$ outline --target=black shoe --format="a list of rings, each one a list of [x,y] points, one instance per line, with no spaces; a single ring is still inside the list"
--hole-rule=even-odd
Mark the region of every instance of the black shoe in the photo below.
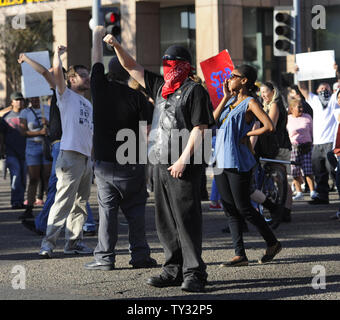
[[[145,260],[144,260],[133,263],[130,262],[129,264],[131,264],[133,269],[146,268],[151,268],[157,266],[157,261],[154,259],[150,257],[149,257]]]
[[[41,236],[45,234],[44,232],[37,229],[36,228],[34,221],[30,220],[23,220],[22,223],[23,226],[33,232]]]
[[[309,204],[314,205],[320,205],[329,204],[329,200],[321,199],[317,197],[315,198],[310,201],[308,201]]]
[[[183,291],[190,292],[204,292],[205,287],[206,283],[206,280],[203,280],[199,279],[195,276],[190,276],[186,278],[185,278],[181,286],[181,288]]]
[[[32,213],[33,209],[33,207],[27,207],[24,213],[18,217],[19,220],[34,219],[34,217]]]
[[[166,275],[162,273],[158,276],[153,276],[148,279],[146,283],[152,286],[160,288],[167,287],[177,286],[181,286],[183,279],[182,281],[182,277],[173,278],[168,275]]]
[[[275,230],[280,224],[283,218],[285,212],[285,208],[281,206],[277,205],[274,209],[270,211],[271,216],[272,220],[270,225],[273,230]]]
[[[248,261],[247,257],[243,256],[242,256],[238,258],[235,257],[231,260],[227,262],[220,264],[220,267],[235,267],[248,266]]]
[[[98,261],[95,260],[91,262],[84,265],[85,269],[90,270],[98,270],[109,271],[114,269],[115,267],[115,266],[112,262],[112,264],[98,262]]]
[[[258,262],[258,263],[262,264],[267,263],[273,260],[273,259],[282,249],[281,243],[278,241],[276,244],[270,247],[268,247],[264,255]]]

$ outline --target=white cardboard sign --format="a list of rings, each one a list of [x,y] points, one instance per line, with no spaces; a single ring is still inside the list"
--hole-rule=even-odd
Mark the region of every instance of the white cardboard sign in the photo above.
[[[303,81],[321,79],[332,78],[336,77],[336,72],[334,68],[335,58],[335,54],[334,50],[325,50],[323,51],[319,51],[304,53],[296,54],[296,64],[299,69],[297,76],[298,81]]]
[[[52,92],[48,83],[42,75],[37,72],[28,64],[24,62],[21,64],[22,72],[22,92],[25,98],[38,97],[52,95]],[[40,51],[34,52],[25,53],[26,56],[37,62],[43,66],[48,69],[51,67],[49,55],[48,51]]]

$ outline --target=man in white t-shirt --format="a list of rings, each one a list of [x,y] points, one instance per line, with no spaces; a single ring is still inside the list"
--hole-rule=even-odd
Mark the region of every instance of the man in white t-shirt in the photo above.
[[[329,160],[327,154],[333,150],[333,141],[336,128],[336,120],[334,116],[334,110],[340,107],[337,103],[336,94],[332,94],[331,86],[325,82],[319,84],[315,94],[310,92],[300,84],[299,85],[300,90],[313,110],[313,142],[312,165],[315,178],[317,195],[308,204],[329,204],[329,189],[328,180],[334,169]],[[335,63],[336,74],[339,75],[337,66]]]
[[[91,161],[93,126],[93,121],[92,117],[93,109],[92,104],[84,96],[86,91],[90,89],[90,83],[89,72],[85,66],[79,65],[70,67],[67,73],[67,82],[68,86],[66,86],[63,74],[60,56],[67,48],[59,46],[55,54],[53,62],[53,67],[56,83],[57,104],[59,108],[61,117],[62,131],[63,132],[60,144],[60,152],[56,162],[57,190],[54,203],[49,214],[47,225],[46,235],[42,242],[39,254],[46,258],[51,258],[53,249],[55,248],[57,239],[66,222],[65,235],[66,241],[64,251],[65,254],[91,254],[93,250],[82,243],[82,230],[87,217],[86,204],[90,195],[90,191],[92,176],[92,165]]]

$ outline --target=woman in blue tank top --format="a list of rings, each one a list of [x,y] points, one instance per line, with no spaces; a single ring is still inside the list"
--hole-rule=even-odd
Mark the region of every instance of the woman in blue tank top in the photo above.
[[[281,245],[265,221],[263,217],[251,204],[250,197],[252,170],[256,163],[249,142],[249,136],[258,136],[266,132],[272,132],[274,127],[272,122],[258,101],[254,97],[257,72],[252,66],[242,65],[234,69],[229,79],[224,82],[224,97],[214,112],[214,117],[217,122],[218,129],[216,138],[215,157],[217,167],[223,171],[219,174],[215,175],[216,183],[221,196],[221,201],[228,219],[229,226],[235,251],[235,256],[231,261],[221,264],[227,267],[248,265],[248,260],[245,251],[242,232],[243,220],[247,220],[255,226],[267,244],[267,250],[258,263],[265,263],[270,261],[281,251]],[[253,130],[255,117],[262,123],[263,127]]]

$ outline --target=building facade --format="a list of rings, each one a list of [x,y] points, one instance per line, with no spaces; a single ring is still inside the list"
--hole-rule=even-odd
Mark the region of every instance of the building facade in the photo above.
[[[134,0],[101,0],[102,7],[119,7],[121,15],[121,31],[122,43],[141,65],[153,71],[160,72],[161,58],[163,52],[171,44],[178,43],[186,46],[191,52],[198,76],[202,76],[200,62],[217,54],[227,48],[235,65],[246,62],[257,67],[259,71],[259,79],[263,81],[271,79],[284,86],[289,76],[289,58],[273,56],[273,9],[277,6],[293,6],[293,0]],[[39,20],[42,16],[51,20],[53,40],[51,51],[59,44],[68,46],[68,52],[63,58],[64,65],[81,64],[91,66],[92,32],[89,27],[92,10],[92,0],[0,0],[0,23],[8,23],[21,13],[28,17],[27,21]],[[336,59],[340,59],[340,44],[338,32],[340,24],[340,0],[300,0],[301,20],[301,52],[331,49],[336,50]],[[12,90],[6,80],[6,61],[0,61],[0,105],[5,105]],[[313,10],[314,5],[322,5],[326,11],[326,29],[314,29],[312,25],[314,15]],[[107,55],[106,61],[110,59]]]

